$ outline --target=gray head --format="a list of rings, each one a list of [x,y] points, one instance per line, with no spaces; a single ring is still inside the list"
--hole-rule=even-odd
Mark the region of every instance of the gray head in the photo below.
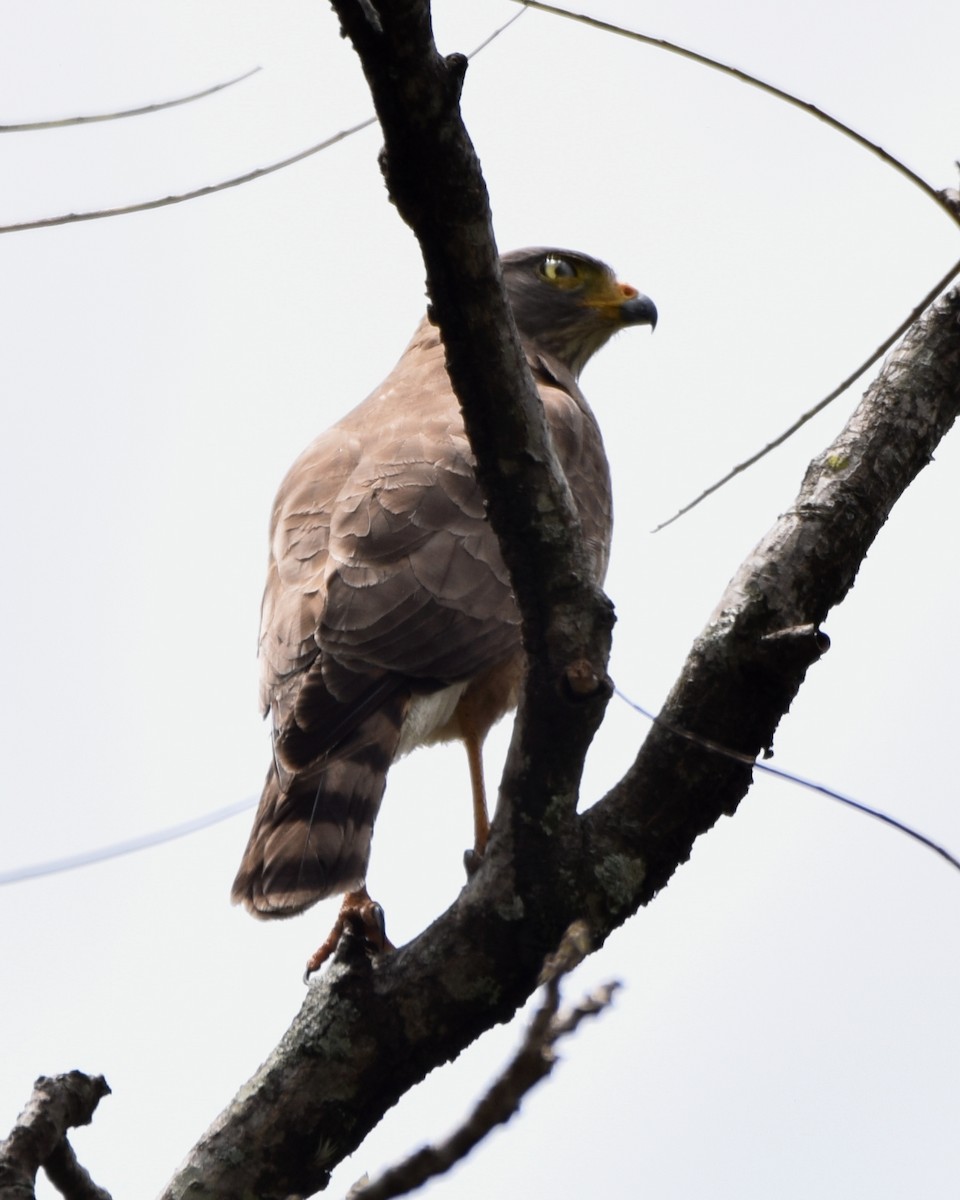
[[[657,325],[657,311],[653,302],[630,285],[619,282],[611,268],[598,260],[578,252],[540,247],[520,250],[503,255],[501,260],[505,285],[520,335],[539,350],[555,357],[577,378],[588,360],[618,331],[632,325]]]

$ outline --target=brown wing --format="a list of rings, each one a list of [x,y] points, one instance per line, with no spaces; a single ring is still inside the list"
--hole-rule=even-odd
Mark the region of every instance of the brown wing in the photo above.
[[[517,652],[519,623],[505,571],[473,477],[470,453],[435,331],[424,323],[392,375],[372,396],[309,447],[289,472],[278,495],[272,523],[270,563],[262,610],[260,648],[262,704],[275,723],[275,757],[232,895],[260,916],[294,913],[331,892],[356,885],[364,876],[372,828],[411,696],[469,677]]]
[[[424,323],[392,375],[371,397],[310,446],[293,467],[279,493],[274,516],[270,570],[263,605],[260,642],[262,703],[282,732],[291,720],[316,725],[308,712],[314,699],[311,677],[319,672],[328,693],[348,706],[363,704],[371,687],[382,687],[385,675],[399,675],[413,687],[426,689],[468,678],[512,653],[519,643],[518,620],[506,572],[473,475],[472,456],[443,364],[443,353],[435,329]]]
[[[307,449],[282,484],[274,511],[270,565],[262,612],[260,647],[262,702],[275,721],[275,757],[233,895],[261,915],[285,915],[363,879],[373,824],[411,696],[474,677],[519,652],[519,619],[495,535],[488,524],[457,402],[450,388],[437,331],[424,321],[394,372],[373,395]],[[609,481],[599,431],[571,375],[555,364],[531,358],[561,461],[577,497],[598,580],[605,570],[610,534]]]
[[[593,582],[602,585],[608,565],[612,534],[612,495],[609,467],[598,424],[573,375],[557,361],[527,348],[527,358],[543,404],[553,446],[568,483],[580,520],[584,544],[590,560]]]

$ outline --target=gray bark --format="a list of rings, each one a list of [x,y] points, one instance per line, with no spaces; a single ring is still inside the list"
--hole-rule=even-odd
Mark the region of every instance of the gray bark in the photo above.
[[[826,642],[818,626],[852,586],[860,563],[897,499],[929,459],[960,408],[960,292],[951,292],[910,332],[835,443],[811,464],[795,502],[742,564],[683,666],[667,704],[624,779],[583,815],[576,814],[583,759],[610,693],[606,670],[613,610],[604,596],[583,584],[578,534],[503,299],[485,187],[457,107],[465,60],[437,55],[426,0],[394,0],[379,7],[377,23],[357,0],[333,0],[362,61],[384,131],[383,168],[392,200],[421,241],[432,303],[479,466],[478,470],[523,616],[531,673],[517,716],[488,855],[455,902],[413,943],[372,963],[349,941],[310,989],[300,1012],[275,1052],[199,1142],[162,1195],[164,1200],[256,1196],[268,1200],[315,1193],[403,1093],[519,1007],[534,990],[542,963],[574,920],[586,920],[595,947],[656,894],[720,815],[733,813],[751,781],[751,767],[674,733],[686,729],[752,758],[771,746],[776,727]]]

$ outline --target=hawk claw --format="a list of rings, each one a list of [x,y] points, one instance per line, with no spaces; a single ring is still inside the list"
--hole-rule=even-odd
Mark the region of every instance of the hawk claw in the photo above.
[[[360,940],[366,953],[371,957],[396,950],[386,935],[384,910],[380,904],[370,898],[365,888],[345,895],[337,918],[329,935],[308,960],[303,977],[304,983],[308,983],[311,975],[318,970],[337,948],[343,933],[349,933]]]
[[[468,879],[473,877],[479,868],[483,860],[483,853],[475,848],[470,848],[464,851],[463,860],[464,866]]]
[[[372,955],[394,950],[395,948],[386,936],[385,915],[382,906],[371,899],[361,910],[351,915],[348,922],[354,933],[360,936],[368,953]]]

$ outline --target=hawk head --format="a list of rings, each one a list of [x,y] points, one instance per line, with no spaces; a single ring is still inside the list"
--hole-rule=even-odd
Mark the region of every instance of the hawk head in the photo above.
[[[501,260],[505,287],[520,336],[557,359],[577,378],[587,361],[619,330],[632,325],[657,325],[657,311],[653,302],[629,284],[619,282],[611,268],[598,260],[578,252],[545,248],[532,248],[507,253]]]

